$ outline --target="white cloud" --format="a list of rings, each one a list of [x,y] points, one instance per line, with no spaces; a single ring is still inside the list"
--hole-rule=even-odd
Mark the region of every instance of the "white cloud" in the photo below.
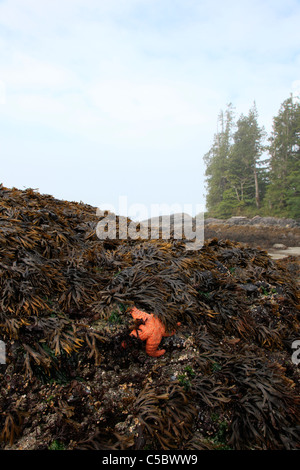
[[[0,65],[0,75],[7,85],[12,91],[19,90],[39,90],[44,89],[47,93],[63,89],[74,86],[76,82],[74,75],[71,71],[44,60],[34,58],[28,54],[25,54],[16,52],[12,54],[10,60]]]
[[[292,87],[292,92],[294,96],[300,98],[300,80],[295,80],[294,82],[293,80]]]
[[[134,80],[126,80],[118,79],[100,82],[88,91],[92,101],[100,110],[112,119],[123,122],[148,125],[158,127],[163,122],[184,125],[202,125],[203,117],[200,113],[184,95],[184,91],[177,87],[175,83],[159,83],[149,82],[145,79],[137,84]]]
[[[13,118],[22,119],[28,123],[43,125],[51,125],[52,121],[57,119],[61,115],[65,113],[65,107],[60,101],[48,96],[35,94],[25,93],[27,94],[19,94],[10,100],[9,105],[10,111],[8,114]]]
[[[0,23],[2,30],[0,41],[0,82],[5,90],[5,99],[0,107],[1,139],[5,149],[12,157],[4,163],[10,172],[13,158],[17,153],[17,143],[12,144],[6,126],[17,136],[23,128],[32,133],[27,138],[28,145],[19,150],[27,148],[24,163],[20,163],[20,179],[32,170],[44,147],[61,156],[61,143],[50,143],[47,130],[59,133],[64,142],[65,160],[69,162],[74,154],[80,162],[80,151],[88,146],[90,155],[82,157],[100,163],[104,161],[107,169],[121,168],[120,173],[131,172],[141,167],[144,158],[152,163],[154,173],[157,163],[179,180],[192,168],[193,177],[202,181],[204,171],[202,156],[209,149],[216,126],[218,113],[231,100],[239,113],[247,113],[254,99],[257,104],[261,124],[269,126],[282,101],[299,88],[299,39],[300,5],[296,0],[244,0],[214,1],[174,0],[43,0],[5,0],[0,3]],[[194,187],[186,178],[182,191],[190,194]],[[179,184],[174,184],[170,190],[177,194]],[[141,183],[141,193],[146,190],[145,185]],[[158,190],[165,191],[163,183]]]
[[[0,105],[2,105],[6,103],[6,83],[2,80],[0,80]]]

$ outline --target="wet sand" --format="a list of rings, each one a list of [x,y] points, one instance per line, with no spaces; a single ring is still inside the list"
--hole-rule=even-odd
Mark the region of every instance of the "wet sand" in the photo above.
[[[282,259],[289,256],[300,256],[300,247],[289,247],[286,249],[279,249],[281,250],[275,249],[269,249],[268,252],[270,256],[274,259]]]

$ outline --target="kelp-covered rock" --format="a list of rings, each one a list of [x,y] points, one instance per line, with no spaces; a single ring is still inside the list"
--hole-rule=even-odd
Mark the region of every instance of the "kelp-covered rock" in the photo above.
[[[205,233],[206,237],[210,237],[227,238],[233,241],[245,242],[254,247],[260,246],[266,249],[272,248],[274,244],[282,244],[291,247],[300,247],[300,221],[291,219],[280,219],[272,217],[261,217],[257,216],[251,219],[244,217],[233,217],[226,220],[209,218],[205,220]]]
[[[24,191],[0,187],[0,340],[5,344],[6,364],[0,364],[0,448],[5,449],[225,449],[296,449],[299,444],[299,367],[292,362],[293,342],[300,339],[298,274],[299,268],[297,259],[274,261],[263,250],[225,239],[208,239],[200,250],[187,251],[184,240],[130,240],[100,241],[94,233],[98,219],[95,208],[84,204],[57,200],[30,189]],[[167,351],[158,359],[146,355],[144,343],[129,334],[136,327],[129,313],[132,306],[156,315],[170,332],[176,328],[176,334],[163,339],[161,345]]]

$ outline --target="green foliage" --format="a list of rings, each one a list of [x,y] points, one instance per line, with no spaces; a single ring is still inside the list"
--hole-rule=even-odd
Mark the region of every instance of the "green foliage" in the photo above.
[[[269,165],[270,182],[267,193],[266,203],[272,215],[296,218],[300,217],[300,103],[291,96],[282,103],[278,114],[273,121],[273,130],[269,140],[270,144],[269,149],[270,156]]]
[[[64,447],[63,443],[58,440],[54,440],[49,446],[49,450],[65,450],[65,445]]]
[[[227,181],[225,175],[227,168],[227,162],[232,140],[233,123],[234,113],[232,104],[228,104],[224,119],[224,112],[219,113],[218,124],[220,124],[221,130],[217,132],[214,137],[214,141],[212,147],[204,157],[204,160],[207,166],[206,171],[208,193],[207,194],[207,203],[208,209],[211,215],[217,217],[221,216],[219,212],[219,206],[222,202],[223,194],[227,187]]]
[[[183,386],[186,391],[188,391],[190,389],[191,385],[190,381],[185,374],[180,374],[182,375],[178,375],[178,382],[179,382],[181,386]]]
[[[255,103],[246,116],[242,114],[235,125],[232,104],[228,105],[225,115],[221,112],[219,120],[222,129],[215,134],[212,147],[205,155],[207,192],[206,203],[209,217],[228,218],[235,215],[242,215],[250,217],[256,215],[268,215],[282,217],[300,218],[300,102],[291,97],[283,102],[278,114],[273,121],[273,131],[268,140],[269,146],[264,145],[266,134],[263,127],[258,126],[258,115]]]
[[[114,311],[113,311],[110,316],[108,320],[109,320],[109,322],[114,324],[118,324],[122,323],[122,320],[118,312]]]
[[[228,184],[232,191],[233,198],[237,207],[242,208],[246,206],[256,206],[258,209],[260,205],[261,193],[263,189],[263,173],[259,168],[260,163],[259,159],[262,153],[263,149],[262,141],[265,135],[263,128],[260,128],[257,121],[258,118],[255,103],[253,107],[249,112],[248,116],[241,115],[237,123],[237,129],[234,135],[234,141],[229,153],[228,162],[228,167],[226,173]]]
[[[113,324],[122,324],[123,322],[122,314],[126,311],[126,305],[119,303],[116,307],[111,313],[108,319],[109,322]]]
[[[217,372],[221,370],[222,368],[222,367],[219,363],[215,362],[212,364],[212,370],[213,372]]]
[[[221,420],[217,414],[213,415],[211,419],[216,421],[218,425],[218,430],[214,437],[213,436],[212,442],[217,445],[220,450],[232,450],[232,448],[227,444],[228,438],[228,427],[229,429],[228,422],[225,420]]]
[[[192,367],[190,366],[186,366],[183,374],[178,375],[178,382],[182,385],[187,392],[191,387],[191,381],[190,381],[196,374]]]

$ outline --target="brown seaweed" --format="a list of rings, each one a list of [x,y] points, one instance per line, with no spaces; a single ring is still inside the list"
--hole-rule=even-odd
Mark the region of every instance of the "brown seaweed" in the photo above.
[[[98,240],[95,229],[99,218],[94,207],[85,204],[58,200],[30,189],[24,191],[0,187],[0,340],[6,344],[6,364],[0,364],[0,448],[24,448],[45,449],[58,440],[66,449],[220,449],[299,449],[299,370],[291,359],[293,341],[300,338],[298,264],[296,259],[274,262],[264,250],[224,239],[207,239],[200,250],[186,251],[185,240]],[[166,352],[162,359],[148,358],[141,341],[128,335],[133,327],[129,310],[133,305],[157,316],[172,331],[179,321],[181,325],[174,336],[163,339]],[[39,439],[30,439],[37,428],[41,430]]]

